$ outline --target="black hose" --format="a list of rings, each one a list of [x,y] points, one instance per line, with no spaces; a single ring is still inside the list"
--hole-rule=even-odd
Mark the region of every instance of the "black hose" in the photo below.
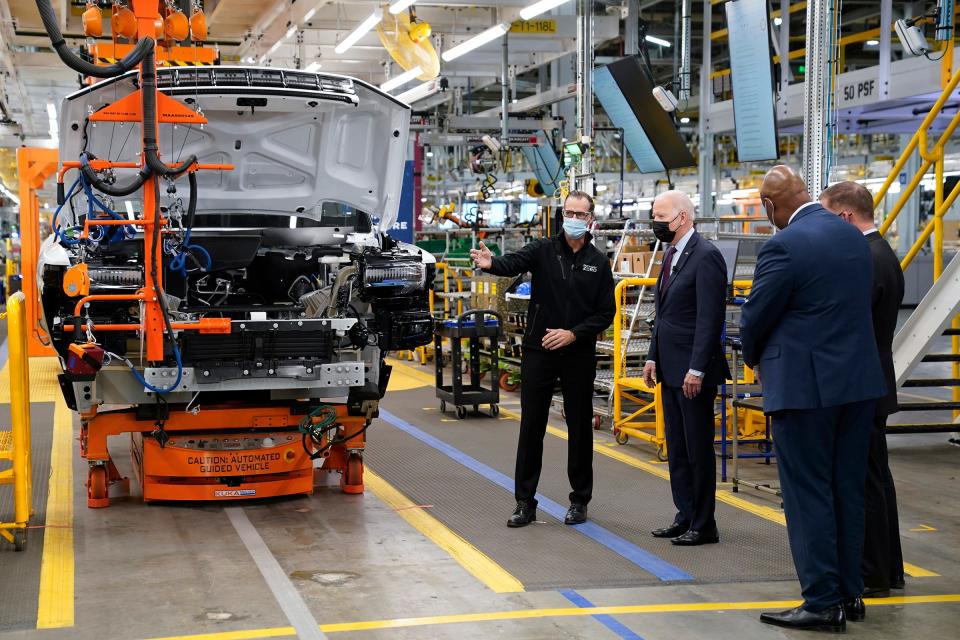
[[[153,53],[155,44],[152,38],[141,39],[133,50],[124,57],[114,64],[103,66],[88,62],[75,55],[68,47],[59,28],[56,15],[49,0],[35,0],[46,31],[56,52],[64,63],[73,70],[85,75],[102,78],[113,78],[129,71],[138,65],[148,53]]]
[[[162,256],[159,252],[161,219],[159,182],[154,179],[154,188],[155,192],[154,219],[151,247],[152,260],[150,266],[150,272],[156,297],[161,310],[165,327],[173,348],[176,349],[176,335],[171,324],[169,311],[167,306],[164,292],[159,283],[157,264],[162,261]]]
[[[148,168],[156,175],[177,176],[188,170],[198,160],[194,154],[190,156],[180,164],[174,167],[169,167],[159,158],[157,136],[156,131],[152,123],[156,122],[156,75],[154,53],[152,50],[145,56],[141,79],[143,123],[151,123],[144,126],[143,137],[145,162]]]
[[[89,163],[90,158],[96,159],[91,154],[87,153],[83,153],[80,157],[81,164],[80,169],[86,180],[96,189],[108,195],[116,197],[121,197],[129,195],[139,190],[150,176],[151,172],[145,168],[140,170],[136,176],[127,184],[110,184],[99,178],[96,171]]]
[[[198,189],[196,173],[191,171],[188,175],[189,193],[186,221],[185,227],[188,231],[193,229],[198,200],[197,193]]]

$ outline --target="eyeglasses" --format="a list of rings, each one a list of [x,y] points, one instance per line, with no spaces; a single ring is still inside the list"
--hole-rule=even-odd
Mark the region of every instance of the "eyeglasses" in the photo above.
[[[564,210],[563,213],[564,217],[569,218],[576,218],[582,220],[586,220],[592,215],[591,212],[584,212],[569,210]]]

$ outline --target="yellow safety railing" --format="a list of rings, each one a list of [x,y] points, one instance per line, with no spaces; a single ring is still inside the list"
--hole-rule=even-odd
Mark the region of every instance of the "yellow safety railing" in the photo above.
[[[935,181],[934,214],[927,222],[914,243],[901,261],[901,267],[904,271],[933,235],[933,280],[937,282],[943,271],[944,217],[960,194],[960,182],[944,197],[944,169],[947,144],[960,123],[960,111],[956,112],[932,149],[929,145],[929,130],[960,83],[960,69],[953,73],[943,91],[898,159],[874,199],[874,208],[878,207],[883,201],[893,183],[914,151],[919,153],[921,160],[920,166],[906,187],[902,190],[894,207],[887,213],[879,230],[881,234],[886,234],[933,164]],[[954,335],[952,339],[952,354],[960,354],[960,336]],[[953,378],[960,378],[960,362],[953,362],[952,367]],[[953,402],[960,402],[960,387],[953,387]],[[960,316],[952,320],[952,328],[960,329]],[[960,412],[954,411],[954,418],[960,417]]]
[[[660,385],[652,389],[646,385],[641,377],[627,376],[625,347],[623,337],[625,296],[628,288],[651,287],[656,285],[656,278],[637,278],[624,278],[617,285],[615,291],[616,311],[613,325],[614,333],[612,427],[619,441],[624,442],[629,435],[656,445],[660,456],[665,459],[666,453],[666,444]],[[631,401],[637,408],[627,415],[623,415],[623,400]],[[652,394],[653,400],[641,398],[637,392]],[[639,419],[646,416],[646,420]]]
[[[0,460],[9,460],[12,464],[11,468],[0,472],[0,485],[12,483],[14,496],[14,520],[10,522],[0,522],[0,536],[13,543],[17,551],[25,549],[28,522],[33,513],[32,498],[32,471],[30,431],[29,360],[27,353],[27,342],[25,296],[21,291],[8,298],[6,316],[8,327],[8,351],[10,378],[10,401],[11,431],[0,431]]]
[[[656,278],[633,277],[620,280],[615,289],[615,317],[613,322],[614,336],[612,411],[612,426],[619,442],[623,443],[630,436],[649,442],[657,446],[659,457],[666,459],[665,425],[663,415],[660,383],[654,388],[648,387],[641,377],[630,376],[626,364],[623,335],[625,316],[625,301],[626,293],[629,288],[652,287],[656,285]],[[752,285],[751,280],[734,280],[732,289],[739,294],[749,292]],[[633,403],[637,409],[624,416],[623,404],[624,400]],[[744,382],[749,383],[753,382],[753,372],[747,369]],[[637,392],[654,395],[652,401],[640,397]]]

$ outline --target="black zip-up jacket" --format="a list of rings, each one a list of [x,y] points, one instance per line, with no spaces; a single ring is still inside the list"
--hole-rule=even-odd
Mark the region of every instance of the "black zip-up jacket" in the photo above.
[[[518,251],[494,258],[488,273],[499,276],[513,277],[529,271],[532,275],[532,290],[523,342],[524,349],[544,350],[542,341],[548,329],[569,329],[576,335],[576,341],[559,351],[563,353],[583,353],[595,351],[597,335],[609,328],[615,314],[614,283],[611,267],[606,256],[593,245],[589,234],[582,249],[574,254],[562,232],[556,236],[529,243]]]

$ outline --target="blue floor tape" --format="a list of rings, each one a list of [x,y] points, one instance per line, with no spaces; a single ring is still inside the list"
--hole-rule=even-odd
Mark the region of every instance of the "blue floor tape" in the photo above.
[[[643,640],[643,638],[634,632],[611,615],[605,614],[599,614],[590,617],[596,620],[624,640]],[[574,590],[566,589],[559,592],[562,595],[579,608],[592,608],[596,606],[593,603]]]
[[[690,581],[694,579],[691,575],[627,540],[592,522],[588,522],[572,527],[663,581]],[[388,423],[444,454],[457,462],[500,486],[512,494],[514,490],[514,483],[513,479],[468,455],[458,449],[435,437],[381,408],[380,417]],[[563,521],[567,508],[537,493],[536,498],[538,502],[538,508],[558,520]]]

